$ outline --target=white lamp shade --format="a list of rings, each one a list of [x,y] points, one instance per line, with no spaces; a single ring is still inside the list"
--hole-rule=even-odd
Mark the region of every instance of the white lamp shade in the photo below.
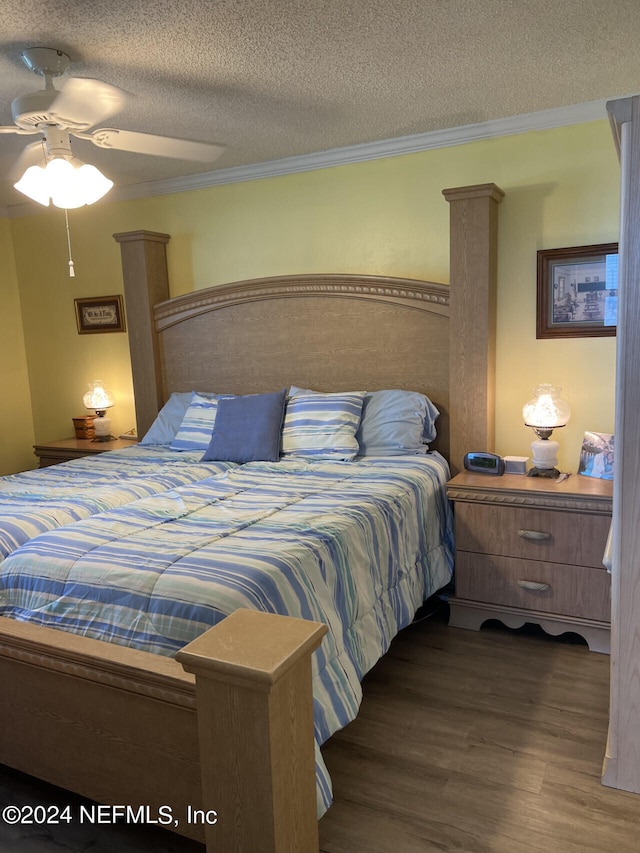
[[[15,188],[28,197],[44,206],[48,206],[50,202],[50,196],[44,174],[44,169],[40,166],[35,165],[29,167],[18,182],[14,184]]]
[[[113,395],[103,386],[102,381],[98,380],[89,384],[89,391],[83,397],[83,402],[86,408],[101,411],[113,406],[115,401]]]
[[[94,166],[90,164],[82,164],[76,173],[78,182],[82,187],[84,195],[84,200],[80,203],[89,205],[97,201],[105,195],[113,186],[113,182],[107,178]]]
[[[549,384],[542,384],[536,388],[534,397],[525,404],[522,411],[524,421],[526,426],[542,429],[552,429],[565,426],[569,421],[571,412],[568,403],[559,397],[560,389]]]
[[[53,157],[44,168],[40,166],[32,166],[27,169],[21,179],[13,186],[33,200],[47,207],[50,200],[57,207],[71,209],[94,203],[108,192],[114,184],[96,168],[89,164],[84,164],[74,158],[74,162],[62,157]],[[74,163],[80,164],[77,168]]]

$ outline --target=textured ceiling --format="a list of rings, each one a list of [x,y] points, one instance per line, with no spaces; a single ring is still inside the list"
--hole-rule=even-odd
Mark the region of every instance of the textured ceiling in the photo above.
[[[42,88],[42,81],[23,66],[18,54],[26,47],[40,45],[61,48],[73,59],[68,74],[101,79],[132,94],[121,114],[105,121],[108,126],[220,143],[227,147],[213,168],[222,169],[469,124],[640,92],[640,6],[638,0],[265,0],[101,0],[95,3],[84,0],[0,0],[0,125],[12,124],[10,104],[14,97]],[[200,173],[202,164],[98,150],[88,142],[72,142],[77,155],[100,166],[119,186]],[[12,164],[32,137],[0,135],[0,208],[23,200],[12,187]]]

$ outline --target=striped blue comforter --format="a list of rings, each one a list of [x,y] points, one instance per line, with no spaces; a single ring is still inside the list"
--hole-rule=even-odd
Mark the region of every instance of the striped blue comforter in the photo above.
[[[361,699],[360,680],[387,649],[396,631],[408,624],[424,599],[447,583],[452,573],[452,519],[444,491],[449,469],[442,458],[433,453],[425,457],[400,457],[343,463],[294,460],[238,466],[191,484],[180,485],[31,539],[0,564],[0,614],[169,656],[237,608],[246,607],[324,622],[330,628],[313,660],[318,803],[320,815],[331,802],[331,787],[319,747],[329,736],[355,718]]]
[[[233,467],[233,463],[219,462],[201,463],[202,451],[178,453],[165,448],[132,446],[126,449],[78,459],[61,464],[0,478],[0,561],[29,539],[42,533],[123,505],[135,500],[196,481]]]

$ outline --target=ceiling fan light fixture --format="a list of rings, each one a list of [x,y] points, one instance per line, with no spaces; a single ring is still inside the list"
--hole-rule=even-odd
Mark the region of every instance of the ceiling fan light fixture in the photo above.
[[[224,145],[99,126],[106,119],[121,111],[127,100],[127,93],[111,84],[91,78],[68,76],[56,88],[52,79],[62,76],[72,63],[66,51],[48,47],[30,47],[19,54],[25,65],[44,79],[45,88],[13,98],[11,107],[14,125],[0,127],[0,134],[40,134],[43,147],[35,142],[24,149],[19,161],[26,170],[14,188],[45,207],[52,203],[61,208],[71,208],[94,203],[110,190],[114,184],[92,166],[82,164],[72,155],[70,136],[84,140],[100,148],[208,164],[213,162],[224,152]],[[59,161],[77,169],[73,176],[70,172],[53,187],[49,186],[49,170],[54,163],[58,169]],[[41,165],[27,168],[27,163],[37,162],[42,150],[44,159]]]
[[[47,191],[54,206],[67,209],[73,209],[81,206],[85,203],[82,198],[81,186],[78,180],[78,172],[69,161],[61,157],[54,157],[47,164],[44,170],[44,178],[47,183]]]
[[[90,164],[83,163],[77,171],[78,179],[82,184],[84,192],[85,204],[92,204],[104,196],[114,185],[112,181],[104,176],[97,167]]]
[[[44,168],[38,165],[34,165],[27,168],[22,177],[14,186],[17,190],[31,199],[44,206],[49,206],[50,200],[50,196],[46,184],[46,180],[44,174]]]
[[[52,157],[44,168],[40,166],[32,166],[27,169],[21,179],[14,186],[17,190],[38,203],[48,207],[50,201],[57,207],[68,209],[78,208],[86,204],[92,204],[104,196],[113,187],[113,182],[106,178],[96,167],[74,159],[80,165],[76,167],[66,157]]]

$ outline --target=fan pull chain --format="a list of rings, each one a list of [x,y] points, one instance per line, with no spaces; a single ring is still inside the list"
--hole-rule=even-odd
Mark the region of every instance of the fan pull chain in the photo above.
[[[69,259],[68,263],[69,269],[69,277],[75,277],[74,263],[72,259],[71,247],[69,226],[68,217],[68,211],[65,207],[65,215],[66,229],[68,249]]]

